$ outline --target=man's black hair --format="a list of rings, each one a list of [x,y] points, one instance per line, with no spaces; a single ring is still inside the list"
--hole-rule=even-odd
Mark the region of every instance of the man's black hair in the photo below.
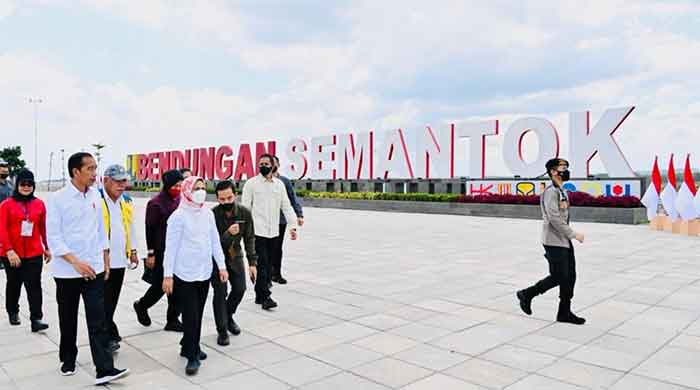
[[[228,189],[231,189],[235,194],[234,186],[233,182],[230,180],[223,180],[225,181],[221,181],[216,185],[215,189],[217,196],[220,191],[224,191]]]
[[[73,170],[76,169],[80,171],[85,164],[85,158],[93,158],[92,154],[85,152],[79,152],[71,155],[68,161],[68,168],[70,179],[74,178]]]

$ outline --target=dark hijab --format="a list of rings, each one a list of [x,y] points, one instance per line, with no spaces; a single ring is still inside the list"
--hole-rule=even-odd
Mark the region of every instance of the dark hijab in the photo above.
[[[15,184],[13,193],[12,198],[19,202],[28,202],[34,199],[36,195],[34,195],[36,187],[34,175],[30,170],[26,169],[22,169],[17,172],[15,180]],[[19,191],[20,183],[24,182],[31,182],[33,187],[31,194],[27,195],[22,195]]]

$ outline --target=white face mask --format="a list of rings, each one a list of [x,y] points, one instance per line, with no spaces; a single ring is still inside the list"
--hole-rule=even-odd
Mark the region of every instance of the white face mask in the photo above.
[[[197,190],[192,193],[192,201],[197,204],[204,204],[206,199],[206,191],[204,190]]]

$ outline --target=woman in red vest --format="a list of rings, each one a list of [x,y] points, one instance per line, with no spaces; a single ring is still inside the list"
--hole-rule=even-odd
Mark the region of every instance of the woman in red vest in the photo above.
[[[16,326],[21,324],[19,313],[19,301],[22,285],[24,285],[28,296],[32,332],[38,332],[48,329],[48,324],[43,323],[41,275],[44,260],[50,261],[51,256],[46,239],[46,210],[44,202],[34,196],[35,185],[34,176],[31,171],[24,169],[17,172],[16,183],[13,195],[0,204],[0,260],[4,263],[7,276],[6,291],[6,308],[9,315],[10,324]]]

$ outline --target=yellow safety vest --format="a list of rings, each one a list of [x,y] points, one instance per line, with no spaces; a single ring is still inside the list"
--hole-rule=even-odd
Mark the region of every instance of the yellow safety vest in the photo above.
[[[125,250],[127,259],[130,257],[132,248],[131,239],[131,222],[133,218],[133,202],[123,198],[119,200],[122,217],[122,222],[124,227],[126,242]],[[111,241],[111,217],[104,192],[100,191],[102,198],[102,208],[105,227],[108,237]]]

